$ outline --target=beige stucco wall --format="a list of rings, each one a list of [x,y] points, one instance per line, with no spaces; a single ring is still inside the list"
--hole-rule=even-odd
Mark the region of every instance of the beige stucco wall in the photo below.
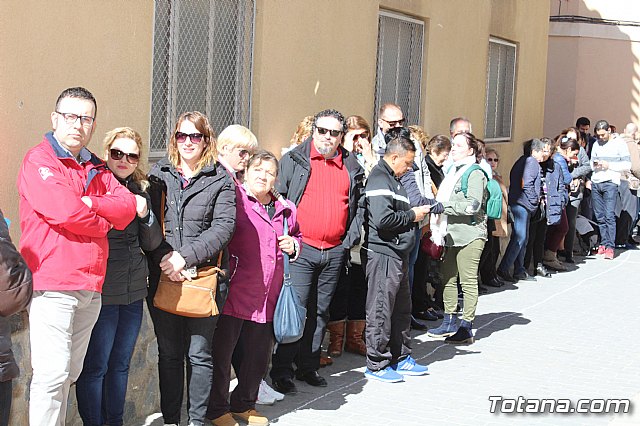
[[[56,97],[67,87],[82,86],[90,90],[96,98],[98,106],[97,128],[89,148],[96,152],[105,132],[116,126],[128,125],[139,131],[146,141],[148,135],[150,102],[153,23],[153,2],[142,0],[66,0],[58,2],[44,2],[37,0],[2,0],[0,4],[0,136],[0,158],[4,165],[0,169],[0,179],[3,189],[0,193],[0,207],[13,222],[12,236],[18,236],[18,202],[15,184],[18,169],[25,152],[31,147],[40,142],[43,134],[51,129],[50,114],[54,110]]]
[[[264,146],[279,153],[281,147],[287,144],[299,120],[324,108],[335,107],[347,115],[360,114],[370,121],[373,116],[377,38],[378,9],[384,9],[403,13],[425,22],[425,33],[421,115],[420,123],[430,134],[447,133],[450,119],[461,114],[472,120],[476,135],[483,137],[488,43],[490,35],[503,38],[518,44],[517,82],[514,110],[513,143],[496,144],[504,159],[501,165],[503,173],[508,173],[511,161],[521,154],[520,141],[542,134],[549,3],[520,0],[477,0],[472,2],[463,0],[381,0],[319,1],[311,0],[271,0],[258,2],[256,26],[251,126]]]
[[[640,122],[640,28],[628,26],[612,26],[583,23],[552,22],[549,31],[549,52],[544,129],[546,135],[556,135],[563,127],[574,126],[577,117],[588,116],[593,126],[598,119],[606,119],[621,131],[628,122]],[[559,12],[563,15],[576,15],[615,20],[640,21],[640,3],[614,2],[603,0],[581,0],[573,2],[563,2]],[[558,0],[551,0],[551,15],[558,15]]]

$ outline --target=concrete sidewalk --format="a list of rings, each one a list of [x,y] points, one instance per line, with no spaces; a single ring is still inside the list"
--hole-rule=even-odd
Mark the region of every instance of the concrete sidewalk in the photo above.
[[[348,353],[334,360],[333,366],[319,370],[329,383],[328,388],[315,388],[297,380],[299,393],[273,405],[256,407],[276,425],[356,426],[361,425],[481,425],[486,424],[509,425],[515,424],[572,425],[640,424],[640,344],[638,326],[640,291],[640,251],[626,251],[610,262],[600,258],[587,258],[570,271],[528,282],[505,286],[480,297],[474,328],[477,342],[469,346],[452,346],[426,336],[425,332],[414,332],[414,358],[429,365],[429,376],[407,377],[405,382],[392,384],[370,381],[364,378],[364,358]],[[571,400],[574,404],[581,399],[637,398],[629,414],[491,413],[490,395],[507,399],[542,399],[559,398]]]

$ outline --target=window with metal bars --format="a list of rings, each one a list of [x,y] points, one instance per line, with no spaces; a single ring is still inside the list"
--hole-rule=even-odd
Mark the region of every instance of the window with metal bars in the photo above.
[[[379,11],[379,22],[376,83],[375,98],[374,123],[377,123],[377,114],[380,106],[386,103],[395,103],[400,106],[408,123],[414,124],[419,122],[420,114],[421,85],[423,56],[424,22],[401,14],[384,11]]]
[[[516,65],[516,45],[504,40],[492,37],[489,41],[485,114],[485,141],[506,141],[511,139]]]
[[[155,0],[153,70],[150,138],[151,156],[157,158],[163,154],[177,118],[183,112],[197,110],[207,115],[216,134],[228,125],[236,123],[248,126],[250,118],[250,95],[255,5],[254,0]]]

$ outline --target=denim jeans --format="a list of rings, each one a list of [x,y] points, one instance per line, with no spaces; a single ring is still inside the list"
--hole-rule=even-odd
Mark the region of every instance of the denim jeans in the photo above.
[[[514,220],[512,227],[512,234],[504,255],[498,269],[503,272],[508,272],[512,265],[514,266],[513,274],[520,274],[525,271],[524,264],[524,259],[526,251],[528,236],[530,213],[522,206],[518,204],[510,205]]]
[[[163,311],[153,306],[153,298],[155,294],[155,289],[151,289],[147,298],[147,303],[153,323],[158,345],[159,357],[158,367],[159,371],[160,403],[164,424],[180,424],[180,417],[183,398],[185,377],[185,360],[187,361],[186,366],[188,394],[188,411],[189,421],[196,425],[203,425],[206,421],[206,413],[212,382],[213,369],[212,358],[212,340],[218,317],[193,318],[176,315]]]
[[[601,239],[601,244],[607,248],[614,248],[615,244],[616,226],[616,219],[615,215],[616,201],[618,193],[618,187],[614,182],[606,181],[608,182],[592,183],[592,200],[594,216],[599,227]]]
[[[118,426],[123,425],[124,408],[128,379],[129,365],[141,325],[143,310],[142,299],[127,305],[103,305],[93,330],[85,358],[83,370],[76,384],[76,394],[78,405],[78,410],[85,426],[101,426],[105,424]]]
[[[335,291],[346,252],[342,246],[338,246],[323,250],[304,244],[299,258],[291,264],[291,276],[294,289],[301,303],[307,306],[307,315],[303,337],[297,342],[286,344],[279,344],[272,360],[272,367],[270,375],[273,380],[293,377],[293,361],[301,373],[308,373],[319,369],[321,346],[324,335],[325,328],[329,318],[329,306]]]

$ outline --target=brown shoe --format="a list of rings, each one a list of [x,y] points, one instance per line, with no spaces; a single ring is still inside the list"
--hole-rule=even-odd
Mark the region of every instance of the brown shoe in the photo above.
[[[232,413],[225,413],[225,414],[212,420],[211,421],[214,426],[239,426],[239,425],[235,420],[231,414]]]
[[[268,418],[264,416],[260,413],[254,409],[250,409],[240,413],[233,412],[232,415],[246,422],[248,426],[265,426],[269,424]]]
[[[332,365],[333,363],[333,361],[330,356],[326,355],[321,355],[320,360],[320,366],[321,368]]]
[[[366,323],[365,320],[351,320],[347,322],[346,331],[346,336],[345,351],[362,355],[366,355],[366,345],[364,339],[364,332]]]
[[[326,328],[329,333],[329,345],[327,351],[330,357],[338,357],[342,355],[345,331],[345,320],[338,321],[332,321],[328,323]]]

